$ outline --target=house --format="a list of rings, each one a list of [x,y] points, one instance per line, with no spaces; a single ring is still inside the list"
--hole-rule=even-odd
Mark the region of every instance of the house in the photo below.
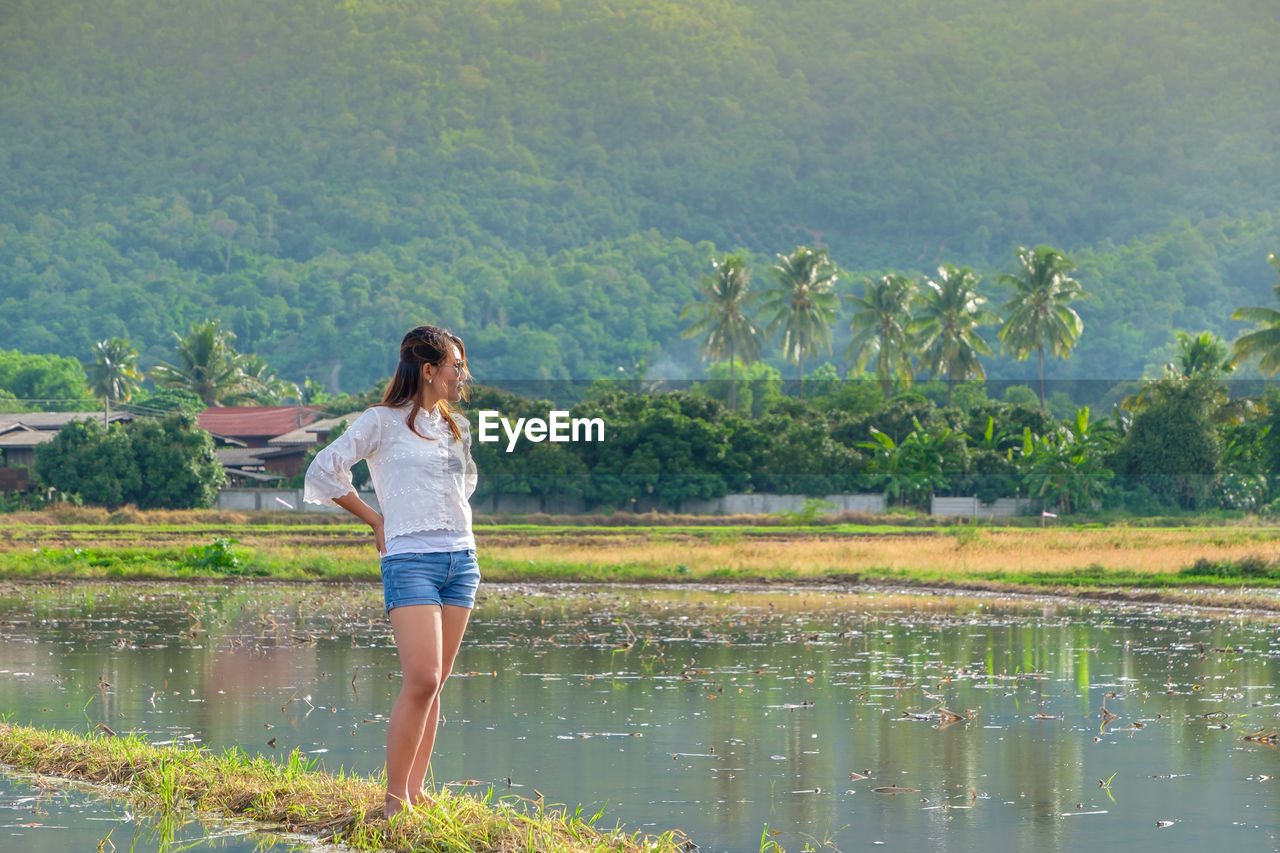
[[[258,455],[265,451],[261,448],[252,448],[229,446],[215,448],[216,459],[224,468],[230,487],[244,487],[274,484],[287,478],[285,474],[268,471],[266,461]]]
[[[274,450],[269,457],[271,461],[270,470],[287,473],[291,477],[304,472],[308,453],[314,449],[328,443],[328,433],[335,428],[353,423],[360,413],[356,412],[342,416],[320,419],[309,424],[269,440],[267,445]]]
[[[308,452],[325,443],[327,434],[333,427],[354,421],[358,413],[335,418],[320,418],[323,409],[307,406],[286,406],[282,407],[215,407],[207,409],[198,416],[199,425],[211,433],[219,444],[217,453],[233,486],[260,485],[296,476],[304,471]]]
[[[321,417],[324,409],[313,406],[254,406],[250,407],[208,407],[198,415],[197,422],[200,427],[213,435],[215,440],[225,444],[261,448],[267,447],[269,440],[312,423]]]
[[[24,491],[32,485],[29,470],[34,463],[36,448],[52,440],[63,427],[72,422],[92,419],[100,421],[105,418],[108,423],[133,421],[133,415],[123,411],[114,411],[109,414],[101,412],[40,412],[0,414],[0,492]]]

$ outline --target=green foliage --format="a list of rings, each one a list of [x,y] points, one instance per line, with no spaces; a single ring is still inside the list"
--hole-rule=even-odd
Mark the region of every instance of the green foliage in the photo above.
[[[74,358],[51,355],[29,354],[17,351],[0,350],[0,391],[6,392],[10,400],[23,401],[20,405],[29,409],[55,411],[75,411],[93,407],[93,400],[87,392],[87,379],[83,366]]]
[[[1280,367],[1280,311],[1262,307],[1246,307],[1237,309],[1232,315],[1232,319],[1252,321],[1257,328],[1235,340],[1232,364],[1257,357],[1260,361],[1259,370],[1271,377]],[[1267,261],[1280,273],[1280,258],[1274,253],[1267,255]],[[1273,286],[1273,294],[1280,299],[1280,281]]]
[[[770,269],[777,282],[776,286],[762,293],[760,308],[762,314],[768,318],[768,333],[782,332],[781,347],[783,359],[797,366],[797,377],[800,383],[799,396],[803,396],[803,363],[805,358],[833,352],[831,328],[839,302],[835,289],[837,274],[825,251],[801,246],[788,255],[779,254],[776,262]]]
[[[1202,557],[1193,564],[1182,569],[1179,574],[1183,576],[1237,579],[1244,581],[1263,579],[1280,579],[1280,566],[1257,555],[1236,560],[1212,560]]]
[[[37,448],[33,474],[41,483],[66,495],[74,495],[85,503],[115,507],[131,502],[141,508],[179,509],[211,506],[224,479],[223,467],[216,461],[211,436],[196,427],[193,415],[179,412],[162,419],[141,419],[128,424],[113,423],[105,430],[97,420],[70,423],[53,440]]]
[[[813,525],[825,511],[836,509],[836,505],[818,498],[810,497],[805,500],[801,510],[795,511],[782,511],[777,514],[783,518],[801,525]]]
[[[53,440],[37,448],[32,474],[39,482],[65,495],[74,495],[86,503],[115,507],[131,502],[142,487],[138,462],[134,455],[126,425],[115,423],[104,429],[99,420],[91,419],[65,425]]]
[[[859,445],[873,452],[868,467],[868,476],[874,488],[883,488],[888,499],[923,507],[936,491],[944,489],[950,484],[950,475],[964,470],[967,465],[967,450],[962,435],[957,435],[947,426],[928,431],[915,419],[912,429],[900,443],[887,434],[873,427],[871,431],[872,440]]]
[[[1131,426],[1114,454],[1113,466],[1126,488],[1145,487],[1162,503],[1184,509],[1203,509],[1213,491],[1220,471],[1221,449],[1211,416],[1216,389],[1213,383],[1200,379],[1186,380],[1161,380],[1153,385],[1157,391],[1150,396],[1151,401],[1135,415]]]
[[[122,338],[117,337],[97,342],[92,349],[94,360],[90,366],[88,379],[90,390],[97,398],[112,402],[127,402],[137,389],[143,378],[137,366],[138,353],[129,342]]]
[[[1021,268],[1017,274],[1000,276],[1000,283],[1012,288],[1013,294],[1005,306],[1005,320],[998,333],[1001,341],[1019,361],[1036,353],[1041,406],[1045,405],[1044,378],[1044,357],[1046,352],[1060,358],[1067,357],[1083,332],[1083,321],[1069,303],[1086,295],[1076,280],[1070,277],[1075,265],[1060,252],[1048,246],[1038,246],[1033,249],[1019,248],[1016,254]]]
[[[1029,495],[1056,505],[1060,512],[1069,513],[1082,508],[1098,509],[1107,484],[1114,478],[1114,472],[1104,465],[1105,456],[1115,443],[1116,434],[1106,421],[1091,422],[1088,407],[1076,411],[1074,421],[1036,436],[1029,427],[1025,427],[1017,464]]]
[[[705,276],[699,284],[704,301],[687,304],[681,315],[682,320],[693,318],[693,322],[683,333],[683,337],[706,336],[701,348],[701,354],[704,359],[724,360],[729,365],[729,407],[736,410],[736,366],[738,353],[747,365],[759,358],[764,334],[749,312],[752,300],[749,290],[749,274],[742,257],[730,255],[715,263],[715,276]]]
[[[605,442],[580,444],[579,455],[591,475],[586,497],[591,505],[622,507],[654,505],[676,509],[682,500],[719,498],[728,492],[727,476],[731,458],[730,431],[723,422],[724,409],[718,402],[704,397],[679,392],[648,396],[613,394],[582,403],[572,409],[573,416],[603,419],[610,438]]]
[[[908,383],[912,375],[911,356],[913,352],[911,326],[913,305],[918,291],[916,283],[905,274],[890,274],[875,280],[867,280],[863,298],[852,298],[853,316],[850,327],[852,337],[845,355],[854,371],[860,372],[874,355],[876,376],[886,397],[892,393],[894,374]]]
[[[241,403],[250,397],[253,382],[246,376],[244,358],[234,349],[235,333],[223,328],[220,320],[207,320],[193,325],[185,338],[174,331],[176,363],[162,362],[152,369],[151,377],[158,387],[181,389],[195,394],[208,406]]]
[[[176,509],[208,507],[216,502],[217,491],[224,481],[224,469],[217,461],[211,436],[196,426],[195,418],[187,413],[177,413],[162,419],[146,418],[137,420],[127,427],[140,476],[140,489],[128,502],[135,503],[140,509],[163,508]]]
[[[467,410],[472,426],[472,454],[482,475],[479,479],[474,499],[481,500],[493,494],[518,494],[536,496],[581,496],[588,490],[588,470],[583,462],[566,444],[546,442],[531,443],[521,440],[518,451],[508,452],[508,437],[502,429],[498,429],[496,442],[480,441],[477,412],[484,410],[494,410],[514,424],[521,418],[547,418],[550,411],[558,408],[549,401],[523,398],[494,388],[481,387],[472,391]],[[581,416],[575,407],[572,416]]]
[[[831,420],[815,406],[791,400],[781,403],[774,411],[748,424],[731,424],[731,446],[740,451],[746,479],[754,491],[819,496],[827,494],[858,491],[863,485],[865,465],[862,454],[855,448],[841,442],[834,437]]]
[[[984,306],[987,300],[976,292],[979,276],[967,267],[960,268],[947,264],[938,268],[937,279],[926,279],[917,327],[918,343],[921,363],[932,376],[943,376],[947,382],[947,404],[950,405],[953,388],[956,382],[985,376],[985,370],[977,357],[993,353],[979,331],[980,326],[996,323],[997,317]]]
[[[202,546],[193,546],[188,549],[183,564],[189,568],[201,571],[212,571],[220,574],[233,575],[244,573],[241,562],[234,549],[237,540],[224,537],[215,537],[210,544]]]
[[[195,416],[206,408],[205,404],[195,393],[179,388],[145,389],[136,394],[126,407],[128,410],[146,415],[160,415],[176,412],[186,412]]]
[[[925,15],[914,5],[838,0],[629,3],[621,13],[594,0],[403,4],[358,0],[335,7],[201,0],[161,8],[148,0],[17,2],[0,33],[5,137],[0,142],[0,266],[6,271],[0,340],[28,351],[82,356],[95,341],[119,336],[136,342],[144,366],[169,358],[168,333],[214,316],[289,381],[319,376],[330,390],[365,388],[386,373],[386,344],[423,319],[449,324],[467,338],[478,374],[490,379],[603,377],[660,349],[662,358],[690,371],[695,358],[676,321],[709,257],[729,251],[763,260],[798,243],[826,246],[832,258],[874,279],[895,268],[911,276],[950,257],[993,276],[1014,247],[1040,235],[1072,250],[1081,283],[1097,296],[1079,310],[1088,331],[1056,376],[1133,377],[1174,326],[1228,332],[1231,306],[1258,303],[1266,291],[1259,259],[1274,248],[1276,154],[1268,118],[1275,16],[1225,13],[1193,0],[1073,0],[1009,11],[997,0],[976,0]],[[804,38],[796,35],[794,20],[823,22]],[[1044,52],[1045,32],[1071,49]],[[989,366],[1015,375],[1007,359]]]
[[[1024,385],[1013,385],[1006,388],[1002,398],[1004,402],[1014,405],[1027,406],[1038,405],[1038,398],[1036,392],[1029,387]]]
[[[693,392],[705,394],[728,404],[730,388],[736,389],[738,409],[753,416],[758,417],[777,406],[783,398],[781,373],[769,364],[759,361],[749,364],[738,363],[732,372],[727,362],[712,362],[706,369],[707,383],[694,383]],[[731,384],[729,380],[731,372],[736,376],[736,382]]]

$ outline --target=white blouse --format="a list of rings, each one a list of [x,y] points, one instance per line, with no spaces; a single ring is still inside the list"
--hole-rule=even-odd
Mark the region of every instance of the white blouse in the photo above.
[[[317,453],[306,472],[304,501],[323,505],[354,491],[349,469],[360,459],[366,459],[384,520],[384,534],[387,539],[427,529],[471,532],[472,518],[468,500],[475,489],[477,481],[476,467],[470,453],[471,439],[467,420],[459,414],[452,415],[462,434],[462,441],[457,441],[437,410],[419,412],[415,426],[427,439],[413,433],[406,424],[409,407],[393,408],[378,405],[365,410],[341,436]]]

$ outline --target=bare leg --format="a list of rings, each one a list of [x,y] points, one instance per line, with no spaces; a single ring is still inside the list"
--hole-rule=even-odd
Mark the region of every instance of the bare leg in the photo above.
[[[411,605],[393,608],[389,615],[402,669],[402,686],[389,720],[387,739],[387,788],[384,813],[388,818],[410,802],[409,776],[430,711],[437,699],[442,677],[442,629],[441,608],[434,605]]]
[[[456,656],[470,611],[457,606],[411,605],[394,608],[390,611],[390,619],[400,659],[403,676],[401,691],[392,710],[387,737],[387,770],[388,784],[384,813],[389,817],[409,803],[424,801],[422,786],[429,763],[439,717],[439,693]]]
[[[433,802],[422,791],[433,750],[440,714],[440,695],[444,682],[451,673],[471,612],[469,608],[452,605],[443,605],[441,617],[442,625],[440,690],[431,706],[409,775],[410,803]]]

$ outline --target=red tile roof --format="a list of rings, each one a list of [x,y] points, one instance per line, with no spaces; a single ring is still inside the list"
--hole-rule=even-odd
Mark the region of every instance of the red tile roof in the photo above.
[[[300,424],[304,426],[318,419],[323,412],[320,407],[274,406],[252,407],[209,407],[198,415],[198,425],[203,429],[216,435],[240,438],[271,438],[297,429]]]

